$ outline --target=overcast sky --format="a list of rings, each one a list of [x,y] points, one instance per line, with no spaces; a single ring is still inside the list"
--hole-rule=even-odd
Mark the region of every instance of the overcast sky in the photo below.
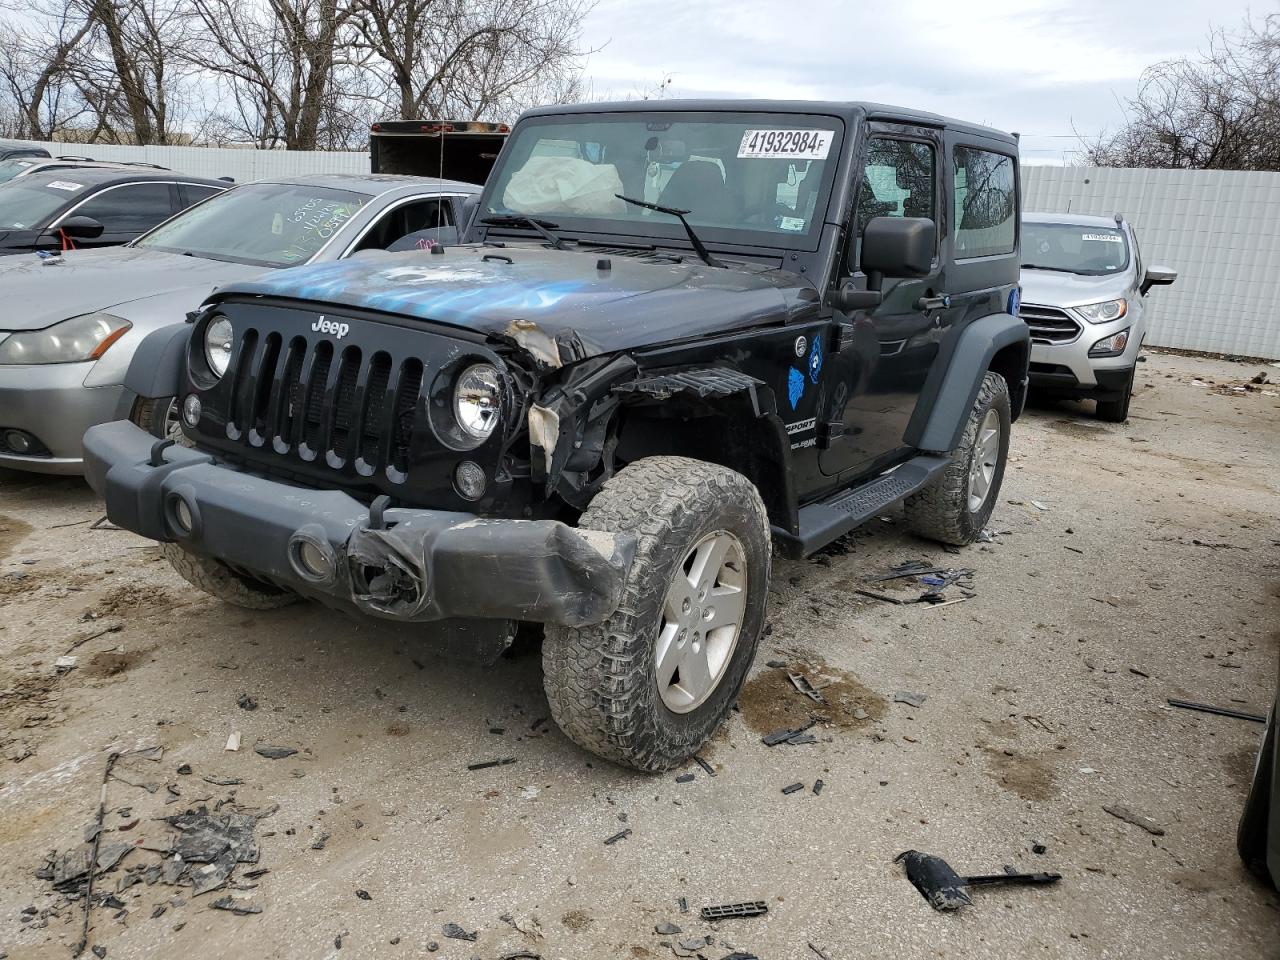
[[[633,98],[671,75],[671,97],[862,99],[930,110],[1022,133],[1023,162],[1062,162],[1077,145],[1072,128],[1090,135],[1121,123],[1123,98],[1133,95],[1141,69],[1158,60],[1194,53],[1202,48],[1211,25],[1235,28],[1251,8],[1255,16],[1280,9],[1279,0],[1111,0],[976,0],[967,4],[956,0],[789,0],[601,0],[586,22],[586,44],[596,49],[587,66],[593,97]]]

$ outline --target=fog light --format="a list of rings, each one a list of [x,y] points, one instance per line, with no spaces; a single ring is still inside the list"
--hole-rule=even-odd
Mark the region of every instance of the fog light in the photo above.
[[[485,491],[487,480],[484,469],[478,464],[472,461],[462,461],[455,470],[455,486],[459,494],[464,498],[470,500],[478,500]]]
[[[193,394],[187,396],[183,402],[182,409],[182,415],[185,425],[190,428],[195,428],[201,418],[202,410],[202,405],[200,400],[197,395]]]
[[[332,571],[328,558],[313,542],[303,540],[299,542],[298,551],[298,560],[302,567],[313,576],[319,579],[327,579]]]
[[[13,452],[19,454],[24,454],[30,452],[32,446],[30,438],[23,432],[16,430],[10,430],[5,432],[4,437],[5,445]]]
[[[181,533],[186,534],[191,532],[194,523],[192,513],[190,507],[184,499],[180,497],[174,497],[173,506],[174,517]]]

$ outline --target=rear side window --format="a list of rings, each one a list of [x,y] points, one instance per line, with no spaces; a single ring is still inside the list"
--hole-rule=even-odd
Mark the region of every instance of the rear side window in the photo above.
[[[954,166],[954,242],[956,259],[964,259],[1012,253],[1015,247],[1016,229],[1016,188],[1014,163],[1011,157],[971,147],[957,146],[953,150]]]
[[[218,188],[194,184],[179,184],[178,188],[180,193],[181,205],[183,209],[224,191]]]
[[[120,234],[137,236],[167,219],[173,211],[169,185],[164,183],[140,183],[125,185],[107,190],[85,202],[74,214],[96,219],[104,225],[104,234]]]

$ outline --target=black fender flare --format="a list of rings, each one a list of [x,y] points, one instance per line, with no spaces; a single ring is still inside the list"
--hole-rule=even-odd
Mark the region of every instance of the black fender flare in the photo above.
[[[1019,398],[1025,394],[1026,368],[1030,352],[1030,334],[1025,322],[1018,317],[1003,312],[978,318],[962,328],[951,351],[941,383],[933,397],[931,410],[919,432],[918,440],[908,435],[908,442],[922,450],[944,453],[953,450],[960,442],[966,422],[985,375],[992,367],[993,358],[1004,348],[1019,345],[1023,346],[1017,380],[1009,384],[1012,393]],[[1015,408],[1014,416],[1021,411]]]
[[[150,399],[175,396],[179,393],[183,382],[183,368],[187,343],[194,327],[190,323],[181,322],[164,326],[147,334],[139,344],[131,361],[124,380],[125,387],[139,397]]]

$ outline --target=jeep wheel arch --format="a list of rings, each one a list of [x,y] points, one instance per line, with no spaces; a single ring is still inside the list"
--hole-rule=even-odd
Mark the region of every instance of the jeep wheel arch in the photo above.
[[[928,383],[905,434],[905,441],[919,450],[949,452],[959,443],[969,414],[987,372],[993,371],[1001,374],[1009,386],[1012,418],[1017,418],[1025,401],[1027,372],[1030,350],[1029,331],[1021,319],[1008,313],[987,315],[966,325],[959,332],[935,391]]]

